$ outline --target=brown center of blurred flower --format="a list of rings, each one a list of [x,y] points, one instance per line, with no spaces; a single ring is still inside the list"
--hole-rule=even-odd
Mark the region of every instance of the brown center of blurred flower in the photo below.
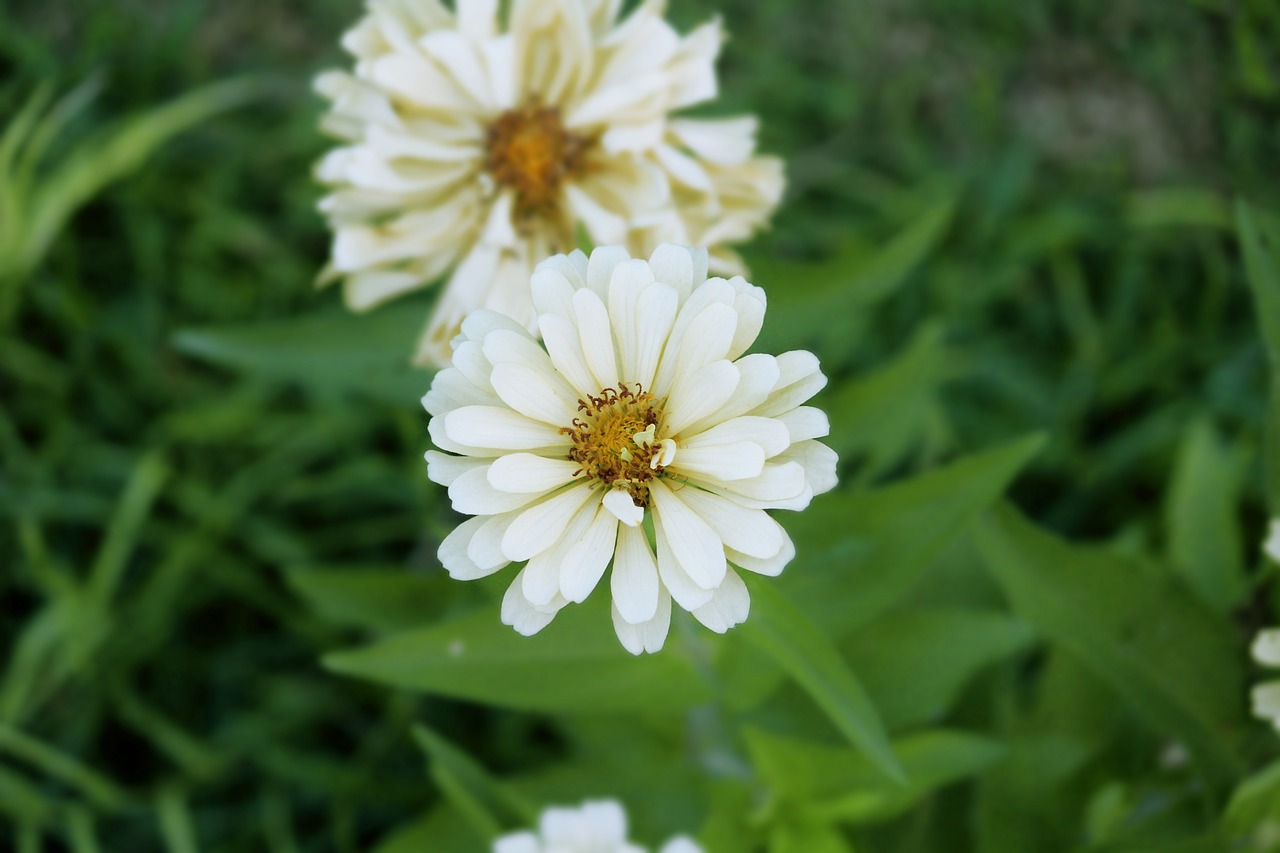
[[[661,441],[654,435],[662,416],[662,409],[656,398],[637,384],[620,383],[618,388],[605,388],[599,393],[578,401],[581,417],[575,418],[571,427],[562,428],[560,432],[569,436],[573,443],[567,457],[580,465],[579,472],[608,486],[626,488],[637,506],[649,506],[648,483],[660,475],[663,469],[674,458],[675,444],[672,440]]]
[[[516,194],[516,217],[553,213],[557,207],[562,183],[583,170],[583,155],[589,141],[564,130],[558,108],[527,105],[504,113],[489,127],[485,168],[499,184],[513,189]]]

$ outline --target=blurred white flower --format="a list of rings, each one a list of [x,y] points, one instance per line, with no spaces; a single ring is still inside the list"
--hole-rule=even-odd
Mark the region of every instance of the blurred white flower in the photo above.
[[[783,191],[781,161],[755,155],[755,119],[670,119],[669,113],[711,99],[718,93],[714,65],[723,37],[715,20],[682,37],[664,20],[662,0],[647,0],[620,20],[621,0],[513,0],[503,28],[496,0],[457,0],[455,13],[436,0],[369,0],[367,14],[342,40],[356,61],[352,72],[332,70],[318,76],[315,88],[332,103],[322,127],[345,143],[325,156],[316,172],[332,191],[320,204],[334,232],[331,262],[322,280],[344,279],[347,305],[362,310],[452,273],[419,346],[418,360],[444,364],[462,318],[475,309],[491,308],[537,331],[527,283],[535,262],[576,246],[579,227],[594,244],[622,244],[645,255],[664,239],[711,247],[713,270],[739,273],[740,263],[721,243],[743,239],[764,224]]]
[[[1274,519],[1271,523],[1268,537],[1264,543],[1263,547],[1266,554],[1274,561],[1280,562],[1280,519]]]
[[[478,311],[464,320],[450,368],[440,371],[424,399],[432,440],[441,451],[427,452],[428,476],[448,488],[455,511],[473,515],[442,542],[438,557],[453,577],[466,580],[490,575],[512,562],[529,561],[507,589],[501,619],[526,636],[542,630],[568,602],[583,602],[612,563],[613,622],[620,641],[631,653],[658,651],[667,636],[672,599],[713,631],[724,632],[748,617],[749,595],[734,566],[765,575],[777,575],[795,554],[790,538],[765,509],[799,510],[836,483],[836,454],[816,440],[829,432],[825,413],[803,404],[827,383],[814,356],[807,352],[743,355],[760,331],[766,307],[764,291],[740,278],[707,278],[707,253],[664,243],[646,260],[632,259],[618,246],[556,256],[537,266],[531,289],[546,347],[545,352],[522,326],[494,312]]]
[[[1280,731],[1280,681],[1270,681],[1254,687],[1252,693],[1253,713],[1258,717],[1269,720]],[[1280,668],[1280,627],[1261,631],[1256,637],[1251,650],[1255,660],[1262,665]],[[1280,562],[1280,519],[1274,519],[1271,523],[1268,537],[1263,545],[1264,551],[1271,559]]]
[[[545,809],[540,818],[538,832],[526,831],[506,835],[494,841],[493,853],[647,853],[644,848],[627,841],[627,819],[622,806],[614,800],[586,801],[579,808],[555,807]],[[658,853],[702,853],[702,849],[687,837],[677,837],[667,842]]]
[[[1258,717],[1269,720],[1280,731],[1280,681],[1270,681],[1254,687],[1252,693],[1253,713]],[[1252,654],[1255,660],[1262,665],[1280,668],[1280,629],[1268,629],[1258,633],[1252,647]]]

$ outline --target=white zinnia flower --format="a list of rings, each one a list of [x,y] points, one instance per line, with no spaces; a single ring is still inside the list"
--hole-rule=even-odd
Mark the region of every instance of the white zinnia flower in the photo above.
[[[710,246],[712,269],[729,274],[741,272],[737,257],[719,244],[744,238],[763,225],[783,191],[781,163],[755,154],[755,119],[669,119],[669,113],[713,98],[718,90],[714,65],[723,37],[717,20],[681,37],[663,18],[663,0],[647,0],[620,21],[621,0],[513,0],[503,29],[496,0],[457,0],[455,13],[436,0],[368,0],[368,13],[342,41],[356,60],[353,72],[329,71],[317,77],[316,90],[333,103],[322,127],[345,142],[321,160],[317,176],[333,190],[320,204],[336,235],[325,280],[344,279],[346,303],[359,311],[452,273],[419,346],[418,360],[445,364],[461,319],[474,309],[489,308],[512,317],[532,332],[537,326],[526,283],[536,261],[575,247],[579,225],[594,244],[623,244],[642,255],[664,240]]]
[[[539,832],[524,831],[506,835],[494,841],[493,853],[647,853],[644,848],[627,841],[627,819],[622,806],[614,800],[584,802],[579,808],[552,807],[543,811],[539,823]],[[658,853],[702,853],[701,848],[688,838],[682,836],[670,839]]]
[[[621,643],[632,653],[660,650],[667,634],[672,599],[709,628],[722,633],[747,618],[748,592],[734,567],[776,576],[796,553],[787,534],[765,509],[800,509],[836,484],[836,454],[816,439],[829,433],[826,415],[803,404],[826,384],[816,357],[806,351],[742,356],[762,328],[765,292],[741,279],[707,278],[707,252],[663,244],[645,262],[614,246],[554,257],[539,265],[532,278],[532,298],[546,344],[545,352],[522,326],[493,312],[479,311],[464,320],[451,367],[438,373],[424,401],[436,450],[427,452],[428,476],[448,488],[455,511],[473,515],[440,544],[439,559],[455,579],[487,576],[512,562],[528,561],[509,588],[502,605],[502,621],[528,636],[544,628],[564,605],[585,600],[612,561],[613,622]]]
[[[1271,721],[1280,731],[1280,681],[1271,681],[1254,687],[1252,692],[1253,710],[1255,716]],[[1251,649],[1254,659],[1263,666],[1280,667],[1280,627],[1259,632]],[[1265,552],[1273,561],[1280,562],[1280,519],[1274,519],[1271,523],[1268,537],[1263,546]]]

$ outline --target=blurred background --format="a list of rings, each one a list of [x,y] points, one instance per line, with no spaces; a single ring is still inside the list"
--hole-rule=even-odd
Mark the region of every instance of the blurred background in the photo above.
[[[976,730],[999,748],[866,821],[835,817],[823,847],[775,824],[788,796],[755,743],[748,762],[719,715],[701,704],[674,723],[633,716],[618,724],[666,743],[666,766],[611,743],[604,719],[533,702],[484,701],[488,689],[352,677],[321,666],[326,653],[476,611],[497,626],[494,585],[449,582],[433,554],[455,519],[423,468],[427,421],[417,402],[431,378],[406,362],[432,292],[354,318],[313,282],[328,253],[311,167],[331,143],[319,135],[314,73],[346,64],[337,39],[363,12],[355,1],[261,2],[7,0],[0,8],[0,756],[0,845],[19,850],[483,850],[450,795],[446,764],[570,798],[639,792],[628,804],[644,841],[703,826],[711,849],[823,850],[1219,850],[1233,837],[1220,818],[1232,788],[1280,749],[1246,713],[1245,647],[1256,628],[1280,621],[1257,553],[1268,515],[1262,462],[1269,368],[1238,246],[1235,200],[1244,196],[1264,234],[1280,209],[1280,6],[1270,0],[684,0],[668,13],[682,31],[718,13],[728,30],[714,115],[759,114],[762,149],[788,161],[789,191],[771,229],[743,252],[771,303],[759,349],[813,348],[833,381],[818,403],[830,412],[845,488],[814,516],[782,516],[801,549],[780,587],[803,599],[804,578],[858,563],[859,539],[823,539],[941,469],[982,492],[950,519],[921,502],[883,527],[951,526],[874,607],[830,614],[831,629],[896,735],[927,723]],[[1008,499],[1039,527],[1139,565],[1173,584],[1226,657],[1150,665],[1191,696],[1222,689],[1212,709],[1170,705],[1224,738],[1217,770],[1156,721],[1114,685],[1124,674],[1072,639],[1102,630],[1041,617],[970,529],[1006,486]],[[1131,650],[1140,669],[1192,629],[1157,612],[1124,611],[1107,629],[1150,633]],[[991,482],[947,465],[1039,430],[1048,441]],[[744,715],[775,732],[803,731],[802,697],[782,692]],[[863,599],[853,570],[847,600]]]

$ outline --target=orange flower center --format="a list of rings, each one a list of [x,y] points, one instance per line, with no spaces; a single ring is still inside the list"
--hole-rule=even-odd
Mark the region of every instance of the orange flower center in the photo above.
[[[569,436],[572,442],[567,458],[579,464],[579,472],[606,485],[626,488],[637,506],[649,506],[648,484],[663,472],[664,444],[654,435],[662,416],[661,406],[653,395],[644,391],[637,382],[633,387],[621,382],[617,388],[605,388],[597,395],[578,400],[581,417],[575,418],[571,427],[562,428],[560,432]]]
[[[517,215],[521,217],[553,213],[558,204],[562,182],[582,171],[586,140],[564,130],[558,108],[529,105],[502,113],[490,127],[488,133],[488,146],[485,168],[498,183],[515,190]]]

